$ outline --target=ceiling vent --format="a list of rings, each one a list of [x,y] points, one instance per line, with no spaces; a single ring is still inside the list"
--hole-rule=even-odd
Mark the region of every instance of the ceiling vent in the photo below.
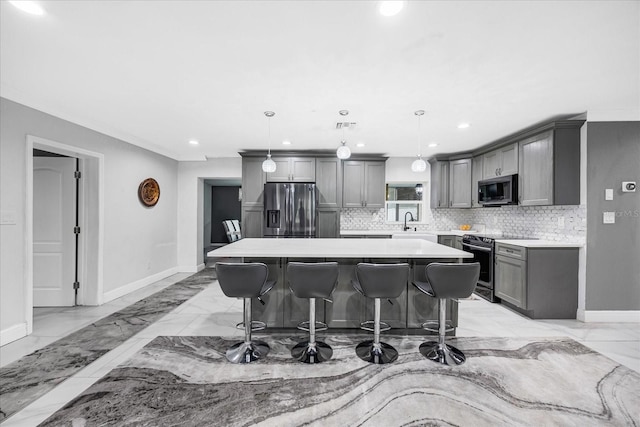
[[[356,126],[356,122],[337,122],[336,125],[336,129],[352,129]]]

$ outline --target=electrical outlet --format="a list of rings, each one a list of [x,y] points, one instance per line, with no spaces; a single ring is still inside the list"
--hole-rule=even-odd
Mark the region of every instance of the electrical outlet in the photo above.
[[[557,218],[557,225],[559,229],[564,229],[565,225],[565,217],[562,216]]]
[[[605,189],[605,200],[609,201],[613,200],[613,189]]]
[[[614,224],[615,222],[615,212],[603,212],[603,224]]]

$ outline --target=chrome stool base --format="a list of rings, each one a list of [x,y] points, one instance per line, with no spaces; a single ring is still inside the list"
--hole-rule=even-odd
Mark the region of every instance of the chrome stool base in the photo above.
[[[254,340],[250,342],[240,342],[235,344],[226,351],[226,358],[233,363],[249,363],[264,357],[269,353],[270,349],[269,345],[266,342],[258,340]]]
[[[460,365],[464,363],[466,359],[462,351],[448,344],[441,344],[435,341],[423,342],[419,347],[420,353],[425,357],[435,362],[445,365]]]
[[[360,359],[370,363],[379,364],[386,364],[394,362],[398,357],[398,351],[392,346],[383,342],[376,343],[372,340],[364,341],[358,344],[356,348],[356,353]]]
[[[304,363],[312,364],[324,362],[332,358],[333,352],[332,348],[327,344],[321,341],[317,341],[313,344],[308,341],[298,342],[292,349],[291,352],[292,357],[297,360]]]

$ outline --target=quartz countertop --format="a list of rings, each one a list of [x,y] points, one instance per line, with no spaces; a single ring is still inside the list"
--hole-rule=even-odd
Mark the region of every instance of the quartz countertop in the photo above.
[[[577,248],[582,247],[585,245],[581,243],[568,243],[555,241],[541,240],[524,240],[502,239],[496,239],[495,241],[498,243],[502,243],[529,248]]]
[[[397,230],[345,230],[341,230],[339,235],[379,235],[390,236],[398,232]]]
[[[312,238],[245,238],[209,252],[208,257],[245,257],[286,258],[405,258],[411,259],[442,258],[456,259],[461,258],[472,258],[473,254],[421,239],[346,239]]]

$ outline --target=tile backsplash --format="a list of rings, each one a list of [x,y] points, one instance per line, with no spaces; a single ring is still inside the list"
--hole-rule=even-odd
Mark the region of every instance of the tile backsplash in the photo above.
[[[431,209],[426,212],[426,224],[412,225],[419,231],[428,231],[458,229],[461,224],[481,224],[485,226],[485,231],[491,233],[496,232],[521,237],[527,237],[555,241],[584,243],[586,239],[586,205],[568,206],[533,206],[529,207],[513,206],[507,206],[496,208],[450,209]],[[385,223],[385,209],[374,210],[363,208],[344,208],[341,212],[341,230],[395,230],[400,231],[403,225]]]

